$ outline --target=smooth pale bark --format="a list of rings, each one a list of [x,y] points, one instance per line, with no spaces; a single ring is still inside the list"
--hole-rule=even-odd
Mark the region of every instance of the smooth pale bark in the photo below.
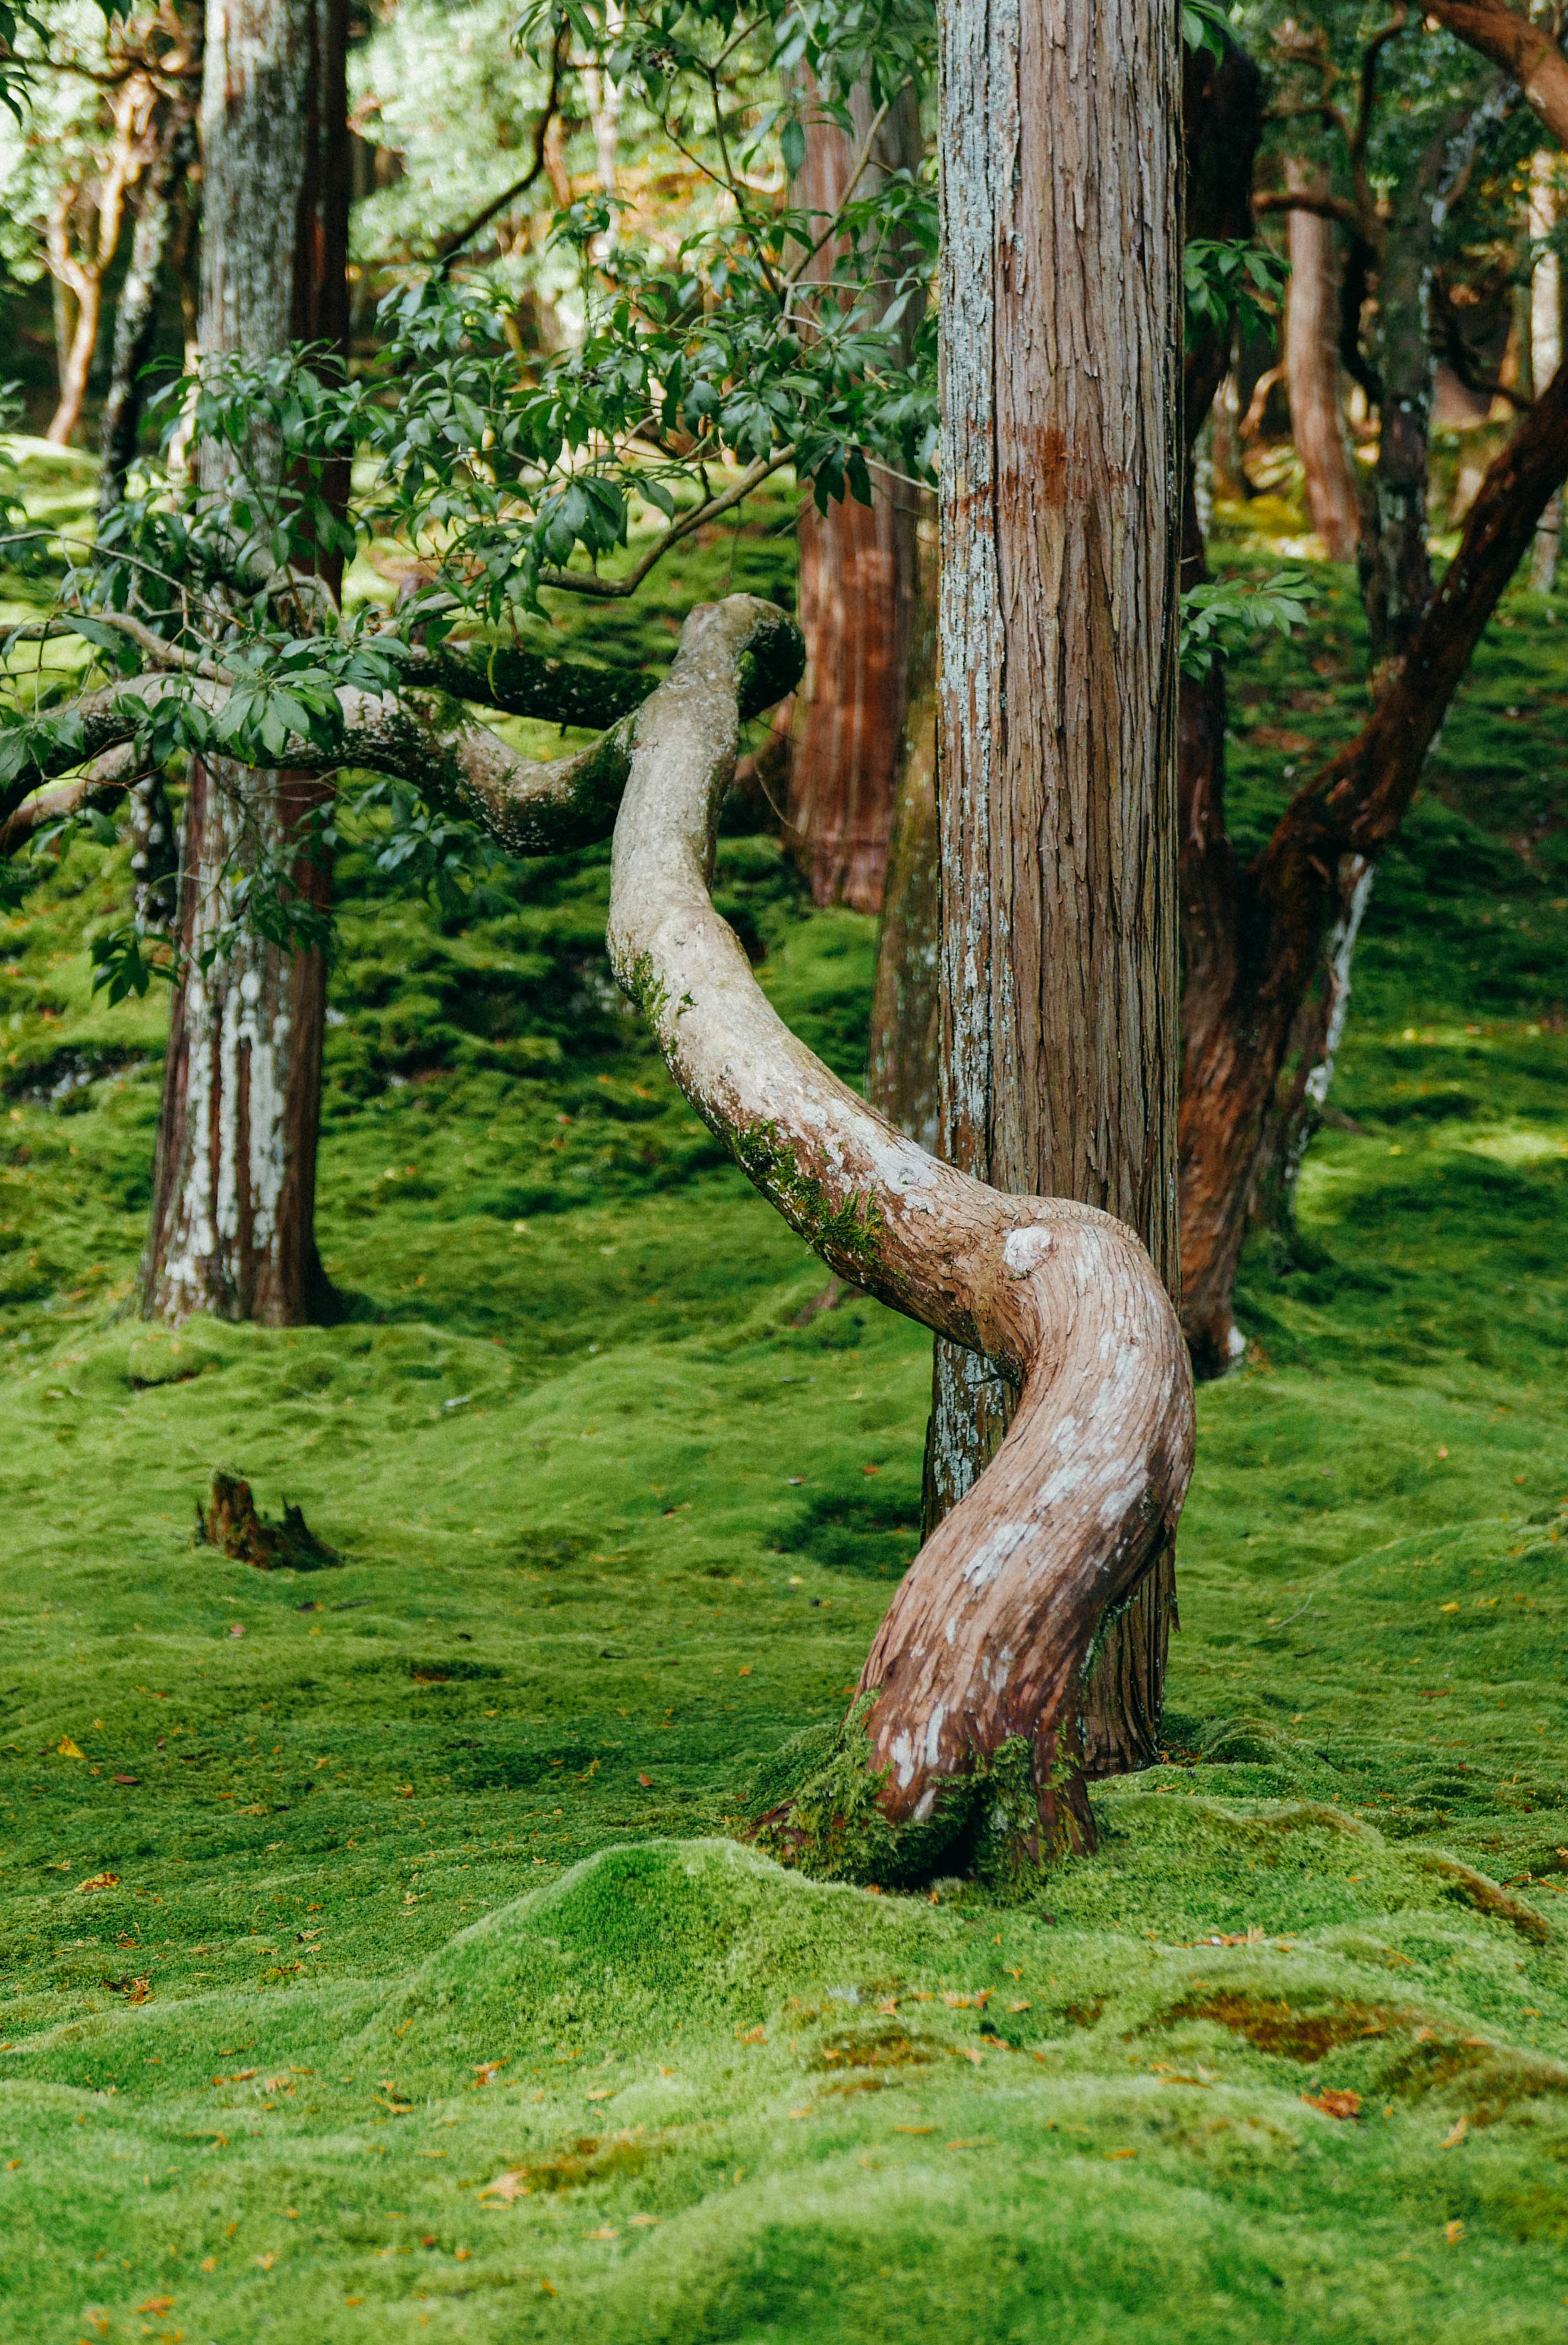
[[[907,690],[914,600],[918,492],[875,472],[871,507],[846,497],[821,513],[809,502],[799,521],[799,614],[807,645],[807,674],[793,719],[787,813],[816,902],[874,911],[881,908]],[[840,208],[877,112],[864,84],[850,93],[851,133],[822,118],[809,83],[805,108],[806,154],[791,200],[819,216],[819,230]],[[899,96],[872,139],[871,159],[854,191],[867,197],[888,174],[918,168],[921,158],[919,108],[911,90]],[[831,241],[809,264],[804,282],[826,283],[834,263]]]
[[[890,1770],[881,1798],[893,1821],[924,1821],[946,1780],[965,1774],[1013,1737],[1028,1741],[1039,1819],[1026,1853],[1036,1860],[1094,1840],[1078,1761],[1084,1676],[1107,1609],[1125,1600],[1169,1547],[1190,1470],[1194,1423],[1185,1349],[1165,1286],[1125,1222],[1065,1198],[1004,1193],[921,1151],[835,1078],[784,1028],[755,981],[744,951],[708,896],[718,807],[735,766],[740,655],[767,609],[739,596],[692,616],[671,676],[638,714],[614,848],[609,946],[617,978],[647,1015],[681,1090],[762,1191],[840,1274],[984,1361],[1020,1395],[1011,1427],[993,1461],[930,1537],[896,1592],[860,1677],[871,1762]]]
[[[326,968],[320,950],[291,952],[246,935],[227,964],[184,961],[172,1020],[143,1292],[148,1315],[179,1319],[199,1309],[278,1325],[300,1324],[331,1307],[313,1235],[314,1164],[320,1111]],[[255,360],[303,338],[345,347],[348,168],[345,0],[209,0],[201,112],[203,206],[200,345],[205,359],[237,351]],[[199,941],[222,905],[231,874],[269,865],[287,868],[303,906],[320,911],[330,900],[330,864],[311,827],[331,790],[318,779],[283,771],[254,773],[228,759],[193,759],[188,781],[182,931]],[[218,492],[228,479],[226,456],[210,447],[200,452],[202,486]],[[277,464],[276,453],[258,447],[248,457],[253,472]]]
[[[1554,249],[1541,249],[1532,271],[1530,293],[1532,382],[1544,384],[1556,371],[1562,358],[1561,263]],[[1554,233],[1558,213],[1557,190],[1558,157],[1544,150],[1532,157],[1527,228],[1533,245],[1541,244]],[[1560,547],[1561,494],[1550,500],[1537,532],[1532,560],[1531,585],[1535,592],[1549,594],[1555,590]]]
[[[1292,436],[1302,464],[1309,517],[1332,562],[1355,560],[1360,532],[1359,500],[1346,441],[1339,397],[1338,349],[1339,319],[1335,224],[1324,217],[1298,209],[1288,214],[1288,240],[1290,274],[1286,313],[1287,363]],[[1301,167],[1291,166],[1287,174],[1292,187],[1306,178]]]
[[[942,19],[942,616],[938,744],[942,871],[941,977],[943,1151],[957,1166],[1002,1190],[1072,1198],[1108,1212],[1138,1233],[1173,1293],[1178,1282],[1176,1218],[1176,966],[1175,771],[1179,368],[1181,363],[1179,96],[1176,17],[1155,0],[1122,0],[1098,10],[1013,14],[960,0]],[[931,1513],[946,1513],[972,1488],[1019,1406],[1016,1380],[997,1362],[939,1344],[928,1476]],[[1114,1673],[1098,1680],[1086,1729],[1092,1771],[1115,1772],[1155,1756],[1170,1607],[1168,1558],[1161,1548]]]
[[[1491,615],[1532,541],[1541,514],[1568,472],[1568,376],[1561,367],[1488,472],[1465,522],[1461,543],[1366,727],[1298,793],[1259,857],[1242,868],[1225,833],[1222,763],[1213,761],[1208,793],[1183,807],[1185,902],[1202,897],[1209,941],[1201,958],[1189,949],[1183,1004],[1182,1187],[1184,1322],[1199,1374],[1223,1369],[1239,1347],[1231,1307],[1235,1273],[1255,1201],[1298,1131],[1301,1098],[1313,1071],[1314,1036],[1331,1050],[1342,1010],[1355,923],[1379,856],[1397,833],[1418,784],[1423,760]]]

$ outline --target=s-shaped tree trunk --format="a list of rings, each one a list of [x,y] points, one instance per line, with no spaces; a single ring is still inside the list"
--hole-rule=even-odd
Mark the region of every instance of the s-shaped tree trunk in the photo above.
[[[1141,1238],[1170,1293],[1178,1286],[1176,1210],[1177,1029],[1176,775],[1181,222],[1177,20],[1162,0],[1010,12],[957,0],[942,21],[942,609],[938,751],[942,877],[942,1151],[961,1171],[1003,1192],[1074,1199],[1113,1214]],[[1170,1547],[1155,1545],[1110,1636],[1086,1704],[1084,1755],[1091,1774],[1120,1772],[1156,1756],[1175,1579]],[[928,1462],[928,1529],[971,1493],[1021,1406],[1017,1374],[1003,1358],[939,1342]]]
[[[327,972],[320,947],[290,952],[247,931],[203,970],[200,953],[222,922],[223,898],[235,876],[282,865],[300,901],[319,914],[330,904],[330,866],[315,833],[332,788],[323,777],[246,769],[225,758],[195,759],[188,775],[181,933],[185,952],[173,1012],[144,1289],[147,1314],[178,1320],[197,1310],[288,1325],[323,1315],[331,1303],[312,1233]],[[307,339],[346,348],[348,147],[345,68],[346,0],[209,0],[201,116],[203,166],[201,350],[205,359],[239,351],[253,360]],[[225,455],[209,448],[201,452],[203,487],[217,492],[227,481]],[[249,456],[253,472],[279,461],[264,449]]]

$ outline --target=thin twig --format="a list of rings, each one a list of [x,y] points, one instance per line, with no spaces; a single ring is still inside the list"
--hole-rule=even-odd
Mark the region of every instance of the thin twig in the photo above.
[[[569,27],[565,22],[558,30],[553,50],[551,79],[545,103],[536,126],[533,160],[525,175],[488,204],[462,228],[442,240],[437,251],[436,282],[444,280],[460,249],[509,205],[534,185],[545,168],[546,145],[550,126],[558,109],[560,80],[565,61]]]

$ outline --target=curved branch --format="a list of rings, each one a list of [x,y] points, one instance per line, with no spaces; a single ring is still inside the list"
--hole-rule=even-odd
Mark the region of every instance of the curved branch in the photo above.
[[[395,653],[407,684],[416,687],[435,687],[453,697],[504,713],[565,726],[600,728],[613,724],[648,696],[659,677],[647,670],[603,671],[513,646],[486,647],[444,642],[437,645],[414,645]]]
[[[1563,147],[1568,147],[1568,63],[1546,26],[1532,23],[1502,0],[1427,0],[1426,14],[1520,84],[1526,103]]]
[[[835,1270],[910,1317],[986,1355],[1023,1388],[1018,1414],[991,1467],[923,1548],[895,1595],[861,1675],[871,1764],[888,1771],[878,1795],[890,1820],[923,1822],[947,1781],[967,1775],[1014,1737],[1028,1741],[1039,1819],[1031,1855],[1092,1840],[1093,1825],[1074,1761],[1083,1682],[1106,1609],[1126,1598],[1172,1533],[1191,1471],[1194,1416],[1186,1353],[1173,1309],[1141,1244],[1123,1223],[1076,1202],[1004,1195],[927,1154],[830,1073],[777,1017],[708,893],[718,809],[735,766],[742,664],[759,628],[777,627],[780,614],[746,596],[693,613],[669,676],[639,712],[613,854],[609,948],[618,981],[646,1012],[680,1089],[766,1196]]]
[[[88,807],[106,807],[126,793],[143,775],[146,767],[129,745],[108,751],[76,777],[42,791],[19,806],[0,825],[0,858],[12,857],[49,824],[70,817]]]

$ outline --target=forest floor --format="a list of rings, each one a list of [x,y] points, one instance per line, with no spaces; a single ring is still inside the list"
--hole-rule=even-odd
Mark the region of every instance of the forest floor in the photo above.
[[[509,906],[459,924],[397,893],[365,847],[344,853],[319,1225],[344,1322],[295,1334],[203,1324],[172,1335],[125,1315],[145,1218],[166,1000],[93,1005],[82,939],[120,902],[121,851],[91,846],[6,881],[0,1112],[0,2339],[21,2340],[655,2340],[902,2345],[938,2320],[952,2345],[1350,2345],[1562,2338],[1568,2298],[1568,1785],[1563,1690],[1568,1507],[1567,608],[1517,595],[1492,638],[1372,902],[1334,1107],[1303,1173],[1298,1238],[1253,1247],[1240,1294],[1247,1361],[1199,1397],[1200,1463],[1183,1527],[1165,1764],[1095,1793],[1103,1844],[1019,1911],[952,1882],[919,1899],[810,1883],[730,1837],[758,1766],[798,1729],[838,1713],[916,1533],[930,1339],[855,1298],[811,1315],[825,1274],[689,1117],[606,979],[603,852],[527,868]],[[727,837],[718,888],[783,1013],[850,1077],[861,1061],[875,935],[866,919],[811,913],[772,840]],[[1354,727],[1361,700],[1354,594],[1330,573],[1311,636],[1250,660],[1236,680],[1235,828],[1254,840],[1303,761]],[[264,1576],[191,1541],[215,1465],[246,1473],[269,1513],[293,1500],[341,1563]],[[789,587],[788,540],[761,533],[695,553],[681,591]],[[670,641],[656,610],[633,655]]]

